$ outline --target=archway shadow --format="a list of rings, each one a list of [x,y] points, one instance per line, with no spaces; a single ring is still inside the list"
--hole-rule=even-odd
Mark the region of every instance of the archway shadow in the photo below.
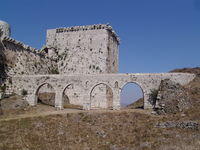
[[[45,83],[41,84],[38,88],[36,92],[36,104],[39,104],[37,103],[45,105],[52,106],[54,107],[55,105],[55,96],[56,94],[54,89],[52,85],[48,83]]]

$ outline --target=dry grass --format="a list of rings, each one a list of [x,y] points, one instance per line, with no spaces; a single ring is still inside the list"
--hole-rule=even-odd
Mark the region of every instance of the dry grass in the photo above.
[[[20,119],[13,119],[8,121],[0,120],[0,149],[11,150],[24,149],[22,148],[42,150],[45,149],[51,150],[68,149],[123,149],[147,149],[151,150],[160,149],[169,149],[174,148],[179,149],[184,147],[187,148],[194,149],[199,147],[200,135],[200,131],[196,130],[176,129],[177,128],[167,129],[159,128],[155,127],[155,123],[169,120],[169,118],[165,116],[154,116],[149,114],[137,112],[133,110],[122,111],[113,111],[105,112],[98,111],[98,113],[93,113],[96,111],[64,114],[59,114],[44,116],[32,117]],[[176,116],[168,116],[173,120],[177,120]]]
[[[139,99],[133,103],[127,106],[126,108],[131,109],[143,109],[144,107],[144,100],[145,99],[141,98]]]
[[[0,150],[62,150],[75,149],[88,150],[92,149],[97,150],[153,150],[199,150],[200,144],[200,130],[173,128],[159,128],[155,126],[158,122],[175,121],[194,121],[200,124],[200,106],[199,97],[200,93],[199,91],[200,83],[197,78],[196,81],[189,84],[187,88],[189,88],[191,93],[193,107],[183,112],[175,114],[155,116],[146,111],[130,109],[132,110],[110,111],[88,111],[72,113],[68,113],[52,114],[40,116],[35,116],[23,118],[9,119],[10,120],[2,119],[0,121]],[[45,111],[49,110],[50,108],[46,109],[37,107],[37,112],[34,107],[30,112],[31,113]],[[76,108],[80,106],[64,106],[70,108]]]
[[[82,110],[83,108],[83,106],[71,104],[64,104],[63,108],[66,109],[77,109]]]

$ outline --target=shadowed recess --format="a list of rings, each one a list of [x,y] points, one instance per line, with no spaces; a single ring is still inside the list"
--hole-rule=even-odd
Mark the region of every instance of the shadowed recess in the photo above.
[[[44,83],[46,84],[42,84],[41,87],[40,85],[36,93],[37,99],[36,98],[38,104],[39,103],[40,103],[52,106],[55,106],[55,91],[53,87],[48,83]]]

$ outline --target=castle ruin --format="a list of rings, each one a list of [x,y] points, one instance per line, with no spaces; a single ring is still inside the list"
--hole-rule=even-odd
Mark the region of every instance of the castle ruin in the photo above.
[[[12,94],[11,93],[21,94],[24,89],[28,92],[24,95],[24,99],[28,101],[30,105],[37,105],[39,90],[43,85],[47,88],[47,84],[51,86],[55,91],[55,99],[54,106],[60,109],[63,109],[64,97],[66,94],[70,104],[82,105],[84,109],[120,109],[120,94],[125,84],[132,82],[138,84],[142,89],[144,96],[144,109],[153,108],[153,104],[150,95],[153,89],[158,89],[160,82],[165,79],[169,79],[182,85],[189,83],[195,76],[193,74],[181,73],[134,74],[118,74],[118,47],[120,42],[119,38],[110,25],[106,24],[91,25],[85,26],[78,26],[66,28],[60,28],[47,30],[47,34],[46,45],[41,50],[37,50],[18,41],[10,37],[10,27],[6,22],[0,21],[0,81],[1,89],[0,93]]]

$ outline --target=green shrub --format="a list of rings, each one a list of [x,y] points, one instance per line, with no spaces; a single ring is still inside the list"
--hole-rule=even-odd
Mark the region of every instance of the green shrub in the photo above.
[[[50,71],[51,74],[59,74],[58,68],[52,68]]]
[[[158,90],[157,89],[153,89],[152,91],[151,89],[150,98],[150,102],[154,107],[156,104],[158,94]]]

